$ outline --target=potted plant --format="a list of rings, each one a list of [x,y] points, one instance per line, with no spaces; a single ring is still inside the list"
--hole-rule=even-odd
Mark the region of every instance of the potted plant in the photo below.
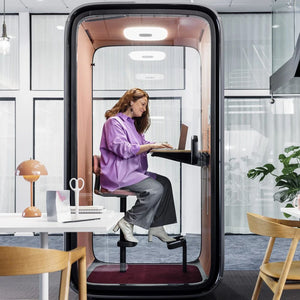
[[[275,201],[279,201],[281,203],[287,203],[286,207],[292,207],[292,202],[300,190],[300,175],[296,171],[300,166],[300,146],[291,146],[284,149],[284,153],[279,155],[278,159],[283,165],[280,176],[274,173],[275,168],[273,164],[266,164],[261,167],[257,167],[254,169],[249,170],[247,174],[248,178],[254,179],[258,176],[262,175],[261,176],[259,181],[263,181],[266,176],[270,175],[274,176],[275,182],[275,186],[278,187],[278,191],[274,193],[273,197]]]

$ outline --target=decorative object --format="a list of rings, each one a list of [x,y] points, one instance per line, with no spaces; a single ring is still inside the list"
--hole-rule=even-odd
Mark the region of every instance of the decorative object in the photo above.
[[[25,180],[30,182],[31,194],[31,205],[24,210],[22,214],[23,217],[39,217],[42,215],[41,214],[40,210],[33,205],[33,182],[37,181],[39,179],[40,175],[48,175],[48,174],[47,170],[43,164],[36,160],[31,159],[21,163],[17,168],[16,173],[17,176],[22,176]]]
[[[65,221],[67,219],[71,219],[70,202],[70,191],[68,190],[63,190],[61,191],[48,191],[47,190],[46,195],[47,219],[48,221],[61,222]]]
[[[2,32],[2,36],[0,38],[0,54],[1,54],[5,55],[9,53],[10,49],[10,39],[7,35],[7,32],[5,20],[5,0],[3,0],[3,17]]]
[[[297,195],[300,190],[300,174],[295,172],[300,166],[300,146],[291,146],[284,149],[284,153],[279,155],[278,159],[283,165],[280,176],[275,174],[272,172],[276,169],[273,164],[265,164],[264,166],[249,170],[247,174],[248,178],[254,179],[261,174],[260,181],[263,181],[266,176],[270,174],[275,177],[275,185],[279,190],[275,192],[273,196],[275,201],[284,202],[288,202],[287,207],[293,207],[292,203],[294,199]]]

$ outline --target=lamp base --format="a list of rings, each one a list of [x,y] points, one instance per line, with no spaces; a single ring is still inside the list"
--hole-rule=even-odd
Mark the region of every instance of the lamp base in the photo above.
[[[22,216],[25,217],[41,217],[41,211],[37,208],[33,206],[29,206],[31,207],[28,207],[23,211]]]

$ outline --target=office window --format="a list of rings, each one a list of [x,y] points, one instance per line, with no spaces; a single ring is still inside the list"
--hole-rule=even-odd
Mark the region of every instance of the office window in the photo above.
[[[15,99],[10,99],[0,98],[0,129],[1,127],[0,136],[0,179],[0,212],[5,212],[10,213],[15,211]]]
[[[32,15],[31,20],[31,90],[63,90],[64,79],[64,26],[68,15]]]
[[[46,190],[60,190],[64,189],[63,183],[64,169],[63,170],[64,162],[64,116],[63,99],[34,99],[34,158],[44,164],[48,171],[48,176],[41,176],[35,185],[35,204],[42,212],[46,212]]]
[[[299,123],[300,105],[299,98],[277,98],[274,104],[270,104],[269,98],[225,98],[225,173],[224,177],[225,183],[225,232],[240,233],[249,233],[246,212],[253,212],[275,217],[283,217],[280,211],[280,206],[278,202],[274,202],[273,195],[276,190],[273,176],[266,177],[262,184],[258,179],[254,180],[248,179],[247,174],[248,170],[269,163],[275,164],[273,165],[280,169],[273,172],[280,175],[282,165],[278,161],[278,155],[283,152],[285,148],[292,145],[299,146],[300,136]]]
[[[7,30],[7,34],[10,38],[10,52],[5,55],[0,55],[0,90],[15,90],[19,89],[19,29],[18,31],[19,24],[18,15],[6,15],[5,19]],[[0,27],[2,28],[2,22]]]
[[[225,79],[225,89],[269,89],[269,77],[272,72],[272,27],[271,14],[223,14],[221,15],[224,32],[224,57]]]

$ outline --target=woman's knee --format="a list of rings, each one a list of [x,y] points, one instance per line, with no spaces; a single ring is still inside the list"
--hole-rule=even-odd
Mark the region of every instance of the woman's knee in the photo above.
[[[149,190],[150,191],[148,191],[151,196],[152,199],[153,197],[153,200],[158,201],[160,200],[162,196],[164,191],[164,187],[163,186],[160,182],[156,181],[155,180],[152,186]]]
[[[157,181],[161,183],[164,187],[169,186],[167,187],[171,186],[171,183],[168,177],[161,175],[157,175]]]

